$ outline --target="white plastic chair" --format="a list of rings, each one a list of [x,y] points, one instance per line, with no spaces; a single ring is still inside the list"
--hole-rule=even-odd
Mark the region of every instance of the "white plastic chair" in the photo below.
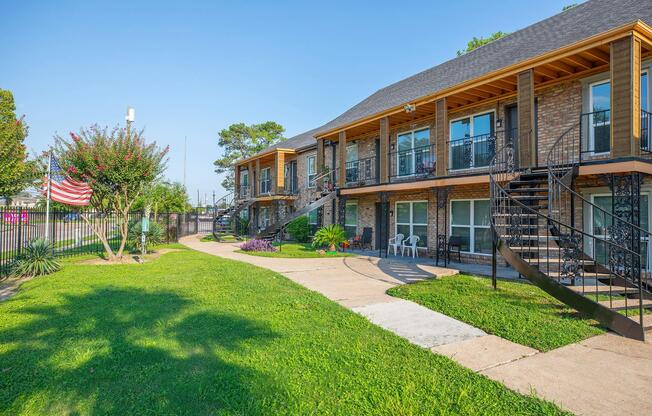
[[[394,238],[390,238],[388,241],[387,253],[389,256],[390,248],[391,246],[394,250],[394,254],[396,257],[398,248],[401,247],[403,239],[404,239],[404,235],[399,233]]]
[[[412,256],[413,258],[418,257],[417,244],[420,240],[420,237],[416,235],[412,235],[407,238],[408,239],[403,240],[401,247],[402,256],[406,255],[404,254],[406,247],[408,250],[408,256],[410,253],[410,249],[412,252]]]

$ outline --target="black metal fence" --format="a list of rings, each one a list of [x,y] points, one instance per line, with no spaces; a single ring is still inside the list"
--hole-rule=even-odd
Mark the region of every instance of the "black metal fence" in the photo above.
[[[51,209],[47,233],[48,240],[52,242],[58,255],[65,257],[95,253],[101,253],[105,251],[101,241],[93,229],[103,231],[112,249],[118,249],[121,241],[119,226],[122,220],[113,213]],[[0,278],[8,274],[11,262],[24,248],[29,241],[39,237],[46,238],[46,209],[0,207]],[[194,213],[150,213],[150,222],[156,222],[163,229],[163,239],[166,243],[177,242],[179,238],[188,235],[212,231],[213,216]],[[141,221],[143,212],[131,212],[128,221]]]

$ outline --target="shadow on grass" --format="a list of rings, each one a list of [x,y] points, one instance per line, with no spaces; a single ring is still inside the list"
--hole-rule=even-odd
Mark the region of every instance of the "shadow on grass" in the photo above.
[[[10,313],[20,323],[0,331],[0,413],[82,414],[126,414],[143,413],[166,414],[212,414],[217,413],[258,414],[264,412],[261,397],[273,397],[278,388],[265,374],[237,363],[253,348],[260,348],[277,335],[266,326],[238,315],[207,312],[187,313],[188,301],[173,292],[152,292],[135,289],[110,288],[92,291],[82,295],[68,295],[55,305],[41,305],[18,308]]]

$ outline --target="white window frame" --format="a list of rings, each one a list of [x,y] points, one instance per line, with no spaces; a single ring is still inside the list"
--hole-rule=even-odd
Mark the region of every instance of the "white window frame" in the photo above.
[[[455,169],[452,168],[453,154],[452,150],[453,146],[453,141],[461,141],[463,138],[452,138],[451,134],[453,122],[454,123],[461,120],[468,119],[470,120],[470,138],[475,137],[474,117],[484,115],[493,114],[493,126],[494,134],[496,134],[496,126],[495,124],[497,119],[496,110],[491,110],[487,111],[483,111],[457,118],[449,121],[449,157],[448,166],[451,167],[449,171],[459,171],[475,169],[485,169],[489,166],[475,166],[475,141],[471,141],[471,161],[472,165],[470,167],[466,167]],[[463,143],[456,145],[457,146],[463,146]]]
[[[589,83],[588,89],[589,91],[589,112],[591,115],[589,122],[589,149],[595,149],[595,136],[593,119],[594,115],[593,106],[593,87],[596,86],[606,84],[610,84],[611,78],[607,78],[601,80]],[[611,98],[611,84],[610,86],[609,119],[608,123],[601,124],[601,126],[611,125],[611,105],[612,107]],[[597,156],[609,154],[611,150],[611,143],[609,150],[604,152],[595,152],[591,155]]]
[[[355,227],[355,231],[354,235],[358,235],[358,228],[359,206],[357,201],[347,201],[345,205],[345,214],[346,214],[346,206],[351,205],[355,205],[356,207],[356,214],[355,223],[349,223],[350,219],[348,215],[346,215],[345,216],[345,224],[344,222],[345,227]]]
[[[485,256],[491,256],[491,254],[478,252],[475,251],[475,228],[490,229],[492,225],[475,225],[475,201],[490,201],[490,198],[476,198],[474,199],[453,199],[449,201],[449,226],[448,235],[453,237],[452,230],[453,227],[462,228],[469,228],[469,247],[471,251],[461,251],[462,253]],[[452,206],[454,202],[466,202],[470,202],[470,209],[469,214],[470,216],[468,225],[464,224],[453,224]]]
[[[317,175],[316,155],[310,155],[306,156],[306,165],[307,181],[307,185],[306,183],[307,188],[311,189],[316,187],[316,183],[311,183],[311,176],[313,176],[313,182]],[[312,174],[310,171],[310,161],[314,159],[313,167],[314,165],[314,171]]]
[[[262,206],[260,207],[259,216],[259,225],[261,229],[265,229],[271,225],[270,212],[270,208],[266,206]],[[262,214],[264,211],[266,214],[264,217]]]
[[[427,250],[428,246],[428,236],[429,204],[428,200],[411,200],[409,201],[395,201],[394,212],[394,219],[395,217],[394,226],[394,237],[398,232],[398,225],[408,225],[410,230],[410,234],[403,237],[407,238],[411,235],[414,235],[414,226],[426,226],[426,237],[425,246],[417,248]],[[413,207],[414,203],[426,203],[426,223],[414,223]],[[398,208],[397,208],[399,204],[410,204],[410,223],[399,222],[398,219]]]
[[[271,193],[272,189],[271,174],[271,168],[269,167],[265,167],[267,168],[262,168],[260,171],[261,175],[260,180],[260,190],[261,194],[270,193]],[[263,183],[265,180],[268,181],[268,189],[265,191],[263,191]],[[267,172],[267,174],[264,173]]]
[[[613,193],[603,192],[599,192],[590,195],[590,200],[593,205],[589,206],[589,221],[588,226],[589,234],[598,237],[607,237],[603,234],[598,235],[594,234],[594,213],[595,197],[613,197]],[[652,205],[652,190],[641,190],[641,195],[646,195],[648,200],[648,227],[652,228]],[[644,236],[640,236],[641,242],[647,243],[647,266],[646,270],[652,270],[652,259],[650,256],[652,253],[652,241],[647,240]],[[587,251],[586,255],[593,256],[593,240],[589,238],[589,244],[585,244]]]
[[[400,132],[396,133],[396,139],[395,143],[396,149],[396,176],[404,178],[405,177],[416,176],[416,156],[414,144],[415,136],[415,132],[420,132],[426,130],[428,131],[428,152],[430,152],[431,138],[431,134],[430,127],[428,126]],[[400,159],[401,151],[411,155],[411,164],[410,171],[413,173],[405,174],[403,175],[399,174],[400,168]],[[406,150],[399,150],[399,136],[405,135],[410,134],[411,144],[410,149]]]

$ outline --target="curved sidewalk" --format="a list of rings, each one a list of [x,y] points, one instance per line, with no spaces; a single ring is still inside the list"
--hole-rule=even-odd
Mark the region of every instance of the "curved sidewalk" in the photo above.
[[[456,274],[456,270],[369,257],[325,258],[303,259],[257,257],[235,252],[238,244],[201,242],[196,235],[181,239],[181,243],[198,251],[248,263],[273,270],[306,287],[364,316],[372,322],[418,345],[453,359],[460,364],[524,394],[535,394],[579,415],[633,415],[652,414],[652,345],[627,339],[613,334],[602,335],[544,353],[483,332],[479,329],[411,302],[389,296],[385,291],[394,286],[437,276]]]

